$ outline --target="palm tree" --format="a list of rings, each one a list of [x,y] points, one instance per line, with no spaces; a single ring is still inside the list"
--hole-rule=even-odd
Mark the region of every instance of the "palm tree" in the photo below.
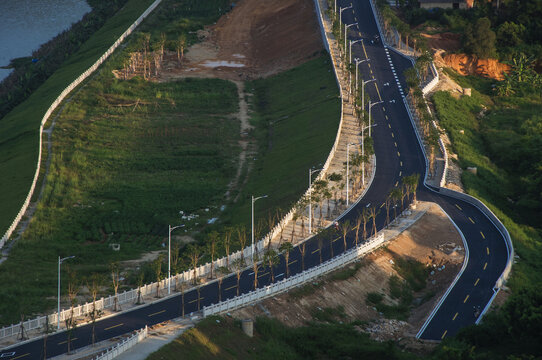
[[[377,210],[376,206],[373,206],[369,208],[370,217],[372,218],[373,228],[373,236],[375,236],[377,231],[376,224],[376,218],[378,214],[378,210]]]
[[[228,269],[230,265],[229,261],[231,241],[232,235],[234,231],[234,228],[230,226],[226,226],[224,230],[224,234],[223,243],[226,254],[226,266]]]
[[[288,278],[289,274],[289,260],[290,252],[293,248],[293,246],[291,242],[285,242],[281,244],[279,248],[279,251],[284,254],[285,260],[286,274],[286,278]]]
[[[277,252],[274,249],[270,248],[265,252],[264,257],[264,261],[267,265],[269,268],[271,276],[271,282],[274,283],[275,281],[274,272],[273,267],[277,264],[279,260]]]
[[[346,238],[348,233],[351,229],[351,227],[350,220],[346,220],[339,224],[340,231],[343,238],[344,247],[344,251],[346,251],[347,247],[347,243]]]
[[[244,265],[244,261],[240,258],[233,260],[232,266],[236,274],[237,284],[237,296],[239,296],[240,286],[240,279]]]
[[[176,46],[177,54],[178,64],[180,67],[183,58],[184,56],[184,49],[186,45],[186,36],[183,32],[179,37],[176,42]]]
[[[394,207],[394,219],[398,218],[397,217],[397,204],[400,199],[402,199],[402,193],[400,189],[400,188],[394,187],[390,193],[390,196],[393,200],[395,204]]]
[[[404,177],[403,177],[402,181],[406,186],[409,193],[413,195],[413,202],[415,205],[417,201],[416,198],[416,193],[419,180],[419,174],[412,174],[412,175]]]

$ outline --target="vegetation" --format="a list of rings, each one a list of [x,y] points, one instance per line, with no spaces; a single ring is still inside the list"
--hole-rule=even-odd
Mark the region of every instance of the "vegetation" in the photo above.
[[[467,172],[463,173],[462,180],[467,192],[483,201],[502,221],[511,235],[515,249],[520,261],[514,265],[512,276],[508,284],[513,292],[506,304],[496,312],[488,315],[481,326],[466,329],[453,339],[444,342],[437,352],[438,356],[457,359],[468,354],[469,358],[482,359],[528,358],[532,355],[540,353],[540,331],[534,330],[531,320],[539,318],[540,296],[542,253],[541,249],[542,239],[539,219],[542,215],[540,197],[541,190],[537,165],[541,156],[539,142],[542,137],[540,130],[542,100],[536,79],[538,75],[532,72],[532,63],[525,65],[523,59],[519,58],[512,63],[512,71],[508,78],[494,88],[490,80],[474,77],[462,77],[449,70],[449,74],[462,86],[472,88],[472,97],[463,96],[459,100],[444,92],[437,92],[433,98],[440,122],[446,129],[452,140],[454,150],[459,156],[459,165],[463,168],[470,166],[477,167],[477,175]],[[502,86],[509,86],[509,91],[503,91]]]
[[[219,359],[312,359],[316,358],[337,359],[353,358],[390,359],[413,359],[417,357],[402,352],[391,343],[380,343],[369,339],[368,335],[357,331],[355,327],[358,323],[341,324],[336,322],[312,324],[297,328],[288,328],[275,319],[263,318],[258,318],[255,323],[254,337],[250,338],[243,333],[240,327],[240,322],[225,318],[211,317],[202,321],[194,328],[187,331],[172,342],[148,357],[149,360],[158,359],[176,359],[181,355],[191,359],[206,359],[211,357]],[[340,309],[326,309],[321,313],[340,313]]]

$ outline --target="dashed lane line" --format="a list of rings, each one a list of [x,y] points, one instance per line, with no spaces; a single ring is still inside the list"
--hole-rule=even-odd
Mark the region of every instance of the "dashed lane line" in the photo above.
[[[452,320],[453,321],[455,321],[456,317],[457,319],[458,313],[459,312],[456,312]]]
[[[68,342],[66,339],[65,341],[59,342],[58,345],[62,345],[67,343]],[[73,341],[74,341],[78,339],[79,338],[75,337],[70,340]]]
[[[462,211],[462,208],[457,204],[454,205],[458,208],[458,209]]]
[[[484,265],[483,270],[486,270],[487,266],[487,261]]]
[[[229,290],[237,287],[237,285],[233,285],[233,286],[226,288],[225,291],[228,291]]]
[[[490,253],[489,247],[486,247],[487,253],[488,256]]]
[[[475,281],[474,286],[478,286],[477,285],[479,282],[480,278],[479,278]]]
[[[485,236],[481,230],[480,233],[483,239],[485,239]]]
[[[469,219],[473,225],[474,223],[475,225],[475,222],[470,216]]]
[[[105,330],[110,330],[114,328],[120,327],[121,326],[125,324],[121,323],[104,329]]]
[[[444,339],[445,335],[446,337],[447,331],[448,330],[445,330],[441,337],[441,340]]]
[[[166,310],[161,310],[163,311],[159,311],[148,315],[148,317],[150,317],[166,312]]]
[[[469,296],[468,294],[464,300],[464,303],[466,303],[469,298],[470,294]]]

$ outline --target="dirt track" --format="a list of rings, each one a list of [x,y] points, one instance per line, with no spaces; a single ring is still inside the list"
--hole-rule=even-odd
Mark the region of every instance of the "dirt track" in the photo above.
[[[323,48],[323,44],[315,14],[313,0],[275,0],[271,1],[249,0],[241,0],[231,12],[220,18],[216,24],[197,34],[202,41],[189,48],[181,68],[176,67],[176,55],[170,54],[167,58],[169,62],[159,76],[160,81],[189,76],[204,77],[214,77],[235,80],[243,80],[269,76],[296,66],[318,55]]]

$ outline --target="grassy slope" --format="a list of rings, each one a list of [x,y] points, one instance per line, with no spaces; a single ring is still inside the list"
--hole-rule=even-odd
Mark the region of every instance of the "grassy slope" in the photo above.
[[[250,196],[267,194],[270,198],[259,200],[255,208],[256,218],[263,219],[268,212],[278,207],[289,210],[290,204],[299,199],[307,187],[307,168],[322,166],[326,159],[335,139],[340,113],[340,103],[338,97],[338,91],[328,56],[322,56],[298,67],[272,77],[247,83],[246,89],[254,92],[252,124],[256,126],[255,135],[260,145],[260,150],[248,182],[242,191],[239,203],[229,212],[233,223],[244,223],[250,226]]]
[[[4,233],[12,222],[24,201],[30,187],[35,170],[38,151],[38,131],[40,122],[44,114],[50,105],[62,90],[86,69],[94,63],[144,10],[151,4],[153,0],[130,0],[119,13],[114,16],[82,46],[80,50],[75,54],[31,96],[2,119],[0,121],[0,171],[3,175],[0,179],[0,235]]]
[[[367,335],[357,332],[352,325],[333,323],[326,323],[310,324],[304,327],[296,328],[287,328],[275,319],[262,318],[256,319],[254,337],[250,338],[242,332],[239,322],[219,317],[210,317],[200,322],[195,328],[187,331],[172,342],[149,356],[148,360],[177,359],[181,356],[188,359],[311,359],[319,358],[326,359],[343,359],[347,358],[362,359],[415,359],[415,357],[401,352],[391,344],[374,342],[370,340]]]

